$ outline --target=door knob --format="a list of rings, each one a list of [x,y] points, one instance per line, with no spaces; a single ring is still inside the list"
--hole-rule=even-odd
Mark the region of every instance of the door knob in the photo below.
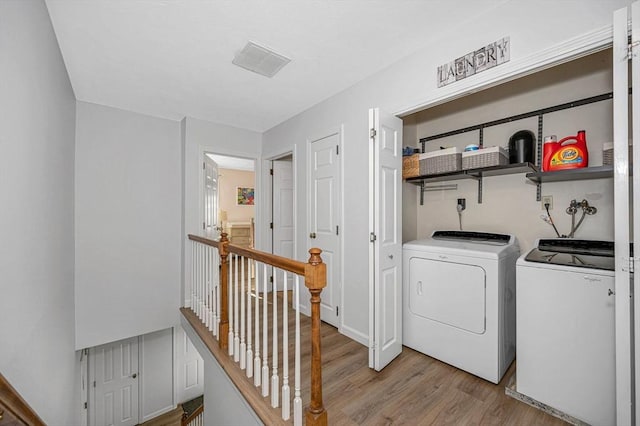
[[[134,373],[131,377],[135,379],[136,377],[137,379],[137,373]]]
[[[611,296],[615,294],[615,292],[610,289],[608,289],[608,296]]]
[[[316,233],[314,232],[313,232],[309,234],[309,237],[313,239],[317,238],[316,237]]]
[[[388,255],[389,259],[393,259],[394,258],[393,254],[390,254]]]

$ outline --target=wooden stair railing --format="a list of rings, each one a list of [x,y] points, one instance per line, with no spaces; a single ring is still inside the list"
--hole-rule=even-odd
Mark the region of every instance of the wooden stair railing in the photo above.
[[[203,416],[202,415],[204,411],[204,407],[205,406],[201,405],[189,415],[185,414],[181,421],[181,426],[204,426]]]
[[[35,412],[9,383],[0,372],[0,425],[11,425],[44,426],[45,424]]]
[[[190,310],[193,314],[182,309],[186,318],[199,318],[217,339],[220,350],[224,348],[247,373],[247,377],[254,375],[254,386],[263,385],[263,398],[268,395],[268,382],[265,390],[265,384],[268,380],[266,323],[267,319],[267,291],[266,278],[268,265],[284,272],[284,288],[287,289],[287,272],[294,274],[297,284],[299,276],[304,278],[304,284],[310,292],[311,314],[311,332],[310,400],[305,412],[305,423],[310,426],[326,426],[328,420],[322,397],[322,377],[320,319],[321,292],[326,286],[326,265],[322,261],[320,248],[309,249],[310,257],[306,263],[260,251],[230,244],[226,233],[222,233],[218,241],[190,234],[187,238],[193,242],[192,294],[186,296],[191,302]],[[249,271],[259,263],[264,266],[263,285],[263,300],[264,332],[262,379],[260,379],[260,362],[253,366],[250,358],[247,363],[245,356],[252,351],[251,290],[243,286],[239,293],[238,276],[245,280],[245,259],[250,259]],[[296,397],[294,401],[294,425],[301,424],[300,399],[299,367],[300,349],[296,346]],[[289,409],[288,392],[288,364],[283,361],[283,419],[288,419],[284,412]],[[274,345],[272,387],[279,385],[277,349]],[[274,286],[273,319],[273,340],[278,343],[277,305]],[[230,291],[230,259],[233,255],[235,268],[235,287]],[[258,296],[255,305],[256,313],[256,354],[259,350]],[[296,345],[299,340],[299,317],[296,317]],[[248,294],[246,317],[249,324],[245,325],[245,290]],[[272,407],[278,407],[278,396],[272,396]],[[219,265],[215,264],[216,260],[212,248],[218,249]],[[259,291],[257,282],[261,271],[256,271],[256,297]],[[283,348],[287,347],[287,337],[283,337]],[[287,291],[284,291],[284,307],[287,301]],[[230,310],[233,314],[234,322],[230,323]],[[277,276],[276,272],[273,277],[275,287]],[[215,276],[219,266],[219,278]],[[242,316],[238,321],[238,309]],[[282,313],[287,319],[285,308]],[[238,267],[239,262],[241,266],[240,273]],[[212,281],[219,283],[216,287]]]

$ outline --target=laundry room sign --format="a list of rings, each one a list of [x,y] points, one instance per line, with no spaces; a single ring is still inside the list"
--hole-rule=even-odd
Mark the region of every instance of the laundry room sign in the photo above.
[[[500,40],[489,44],[438,67],[437,77],[438,81],[438,87],[442,87],[470,76],[502,64],[510,60],[510,37],[505,37]]]

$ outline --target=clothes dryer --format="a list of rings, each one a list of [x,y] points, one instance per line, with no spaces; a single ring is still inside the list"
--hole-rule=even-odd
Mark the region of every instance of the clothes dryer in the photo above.
[[[435,231],[430,238],[404,243],[403,251],[403,344],[409,347],[494,383],[499,382],[515,357],[515,264],[520,252],[516,238],[511,235],[458,231]]]

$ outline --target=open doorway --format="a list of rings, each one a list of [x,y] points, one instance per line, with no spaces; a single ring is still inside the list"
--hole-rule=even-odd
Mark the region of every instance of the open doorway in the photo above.
[[[296,258],[295,205],[295,179],[293,154],[289,152],[268,160],[269,174],[268,187],[270,192],[266,198],[269,225],[268,242],[266,249],[274,254],[292,259]],[[286,287],[292,288],[291,282]]]
[[[204,162],[205,176],[203,199],[203,226],[204,230],[214,229],[218,236],[221,231],[227,233],[230,242],[235,245],[254,248],[255,241],[255,160],[212,153],[206,153]]]

